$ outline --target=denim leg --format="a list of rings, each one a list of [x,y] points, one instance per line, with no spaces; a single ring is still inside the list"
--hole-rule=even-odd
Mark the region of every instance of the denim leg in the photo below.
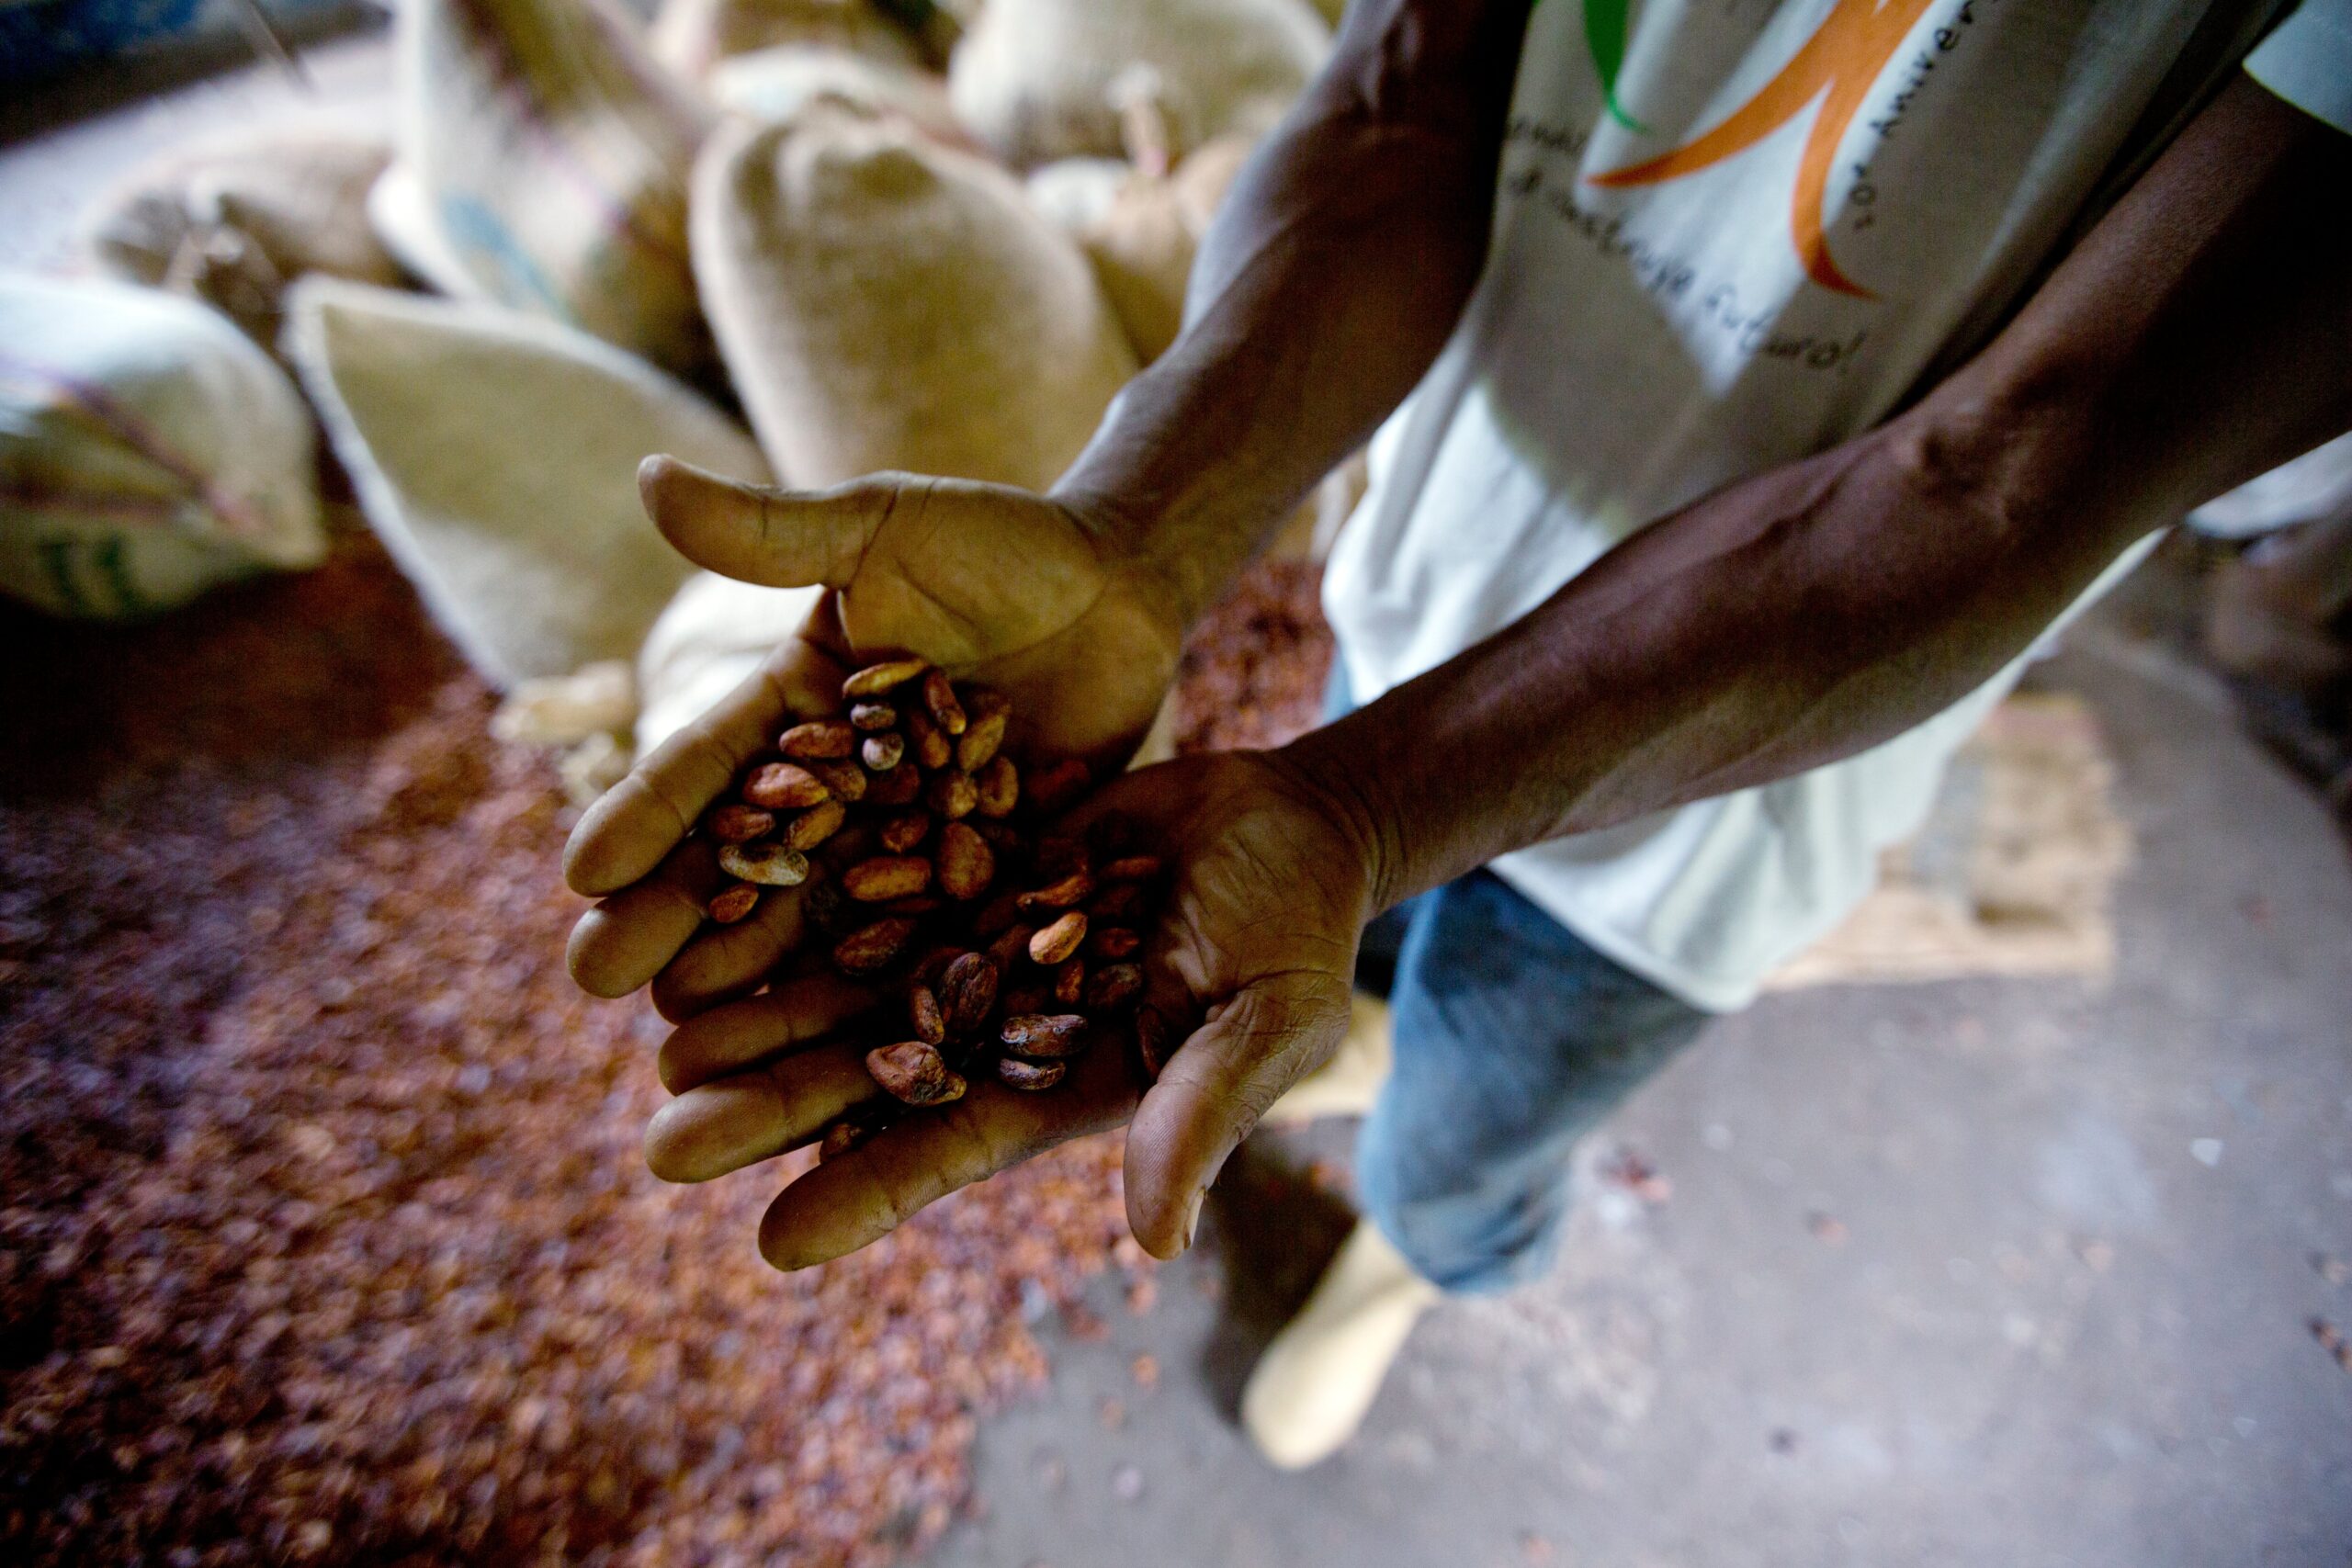
[[[1358,1175],[1366,1212],[1424,1276],[1452,1292],[1492,1292],[1538,1274],[1548,1265],[1567,1205],[1566,1168],[1575,1142],[1699,1032],[1708,1016],[1593,950],[1490,873],[1482,870],[1417,898],[1409,908],[1390,997],[1395,1024],[1395,1071],[1358,1138]]]

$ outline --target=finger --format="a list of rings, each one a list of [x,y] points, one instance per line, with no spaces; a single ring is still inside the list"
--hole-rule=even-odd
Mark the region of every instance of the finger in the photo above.
[[[873,536],[888,514],[898,488],[888,480],[865,479],[825,491],[801,491],[740,484],[664,455],[646,457],[638,472],[644,509],[679,552],[708,570],[746,582],[781,587],[848,586]]]
[[[1235,1147],[1279,1096],[1333,1053],[1345,1032],[1350,1010],[1346,982],[1329,973],[1301,970],[1274,975],[1251,983],[1216,1009],[1172,1055],[1156,1084],[1146,1093],[1132,1125],[1125,1153],[1125,1200],[1130,1226],[1139,1243],[1157,1258],[1172,1258],[1190,1246],[1201,1199]]]
[[[828,973],[783,981],[766,993],[717,1008],[682,1024],[662,1045],[657,1061],[661,1082],[672,1094],[678,1094],[760,1062],[763,1058],[820,1040],[875,1005],[877,997],[872,989]]]
[[[801,637],[791,638],[721,701],[638,762],[624,779],[586,808],[566,844],[564,873],[572,890],[592,897],[612,893],[645,876],[688,831],[751,758],[772,744],[788,714],[830,712],[836,700],[841,671]]]
[[[808,881],[790,888],[765,889],[751,917],[734,924],[707,926],[693,935],[654,977],[651,998],[657,1011],[668,1021],[681,1022],[756,989],[784,956],[799,946],[808,931],[806,914],[808,891],[828,874],[822,863],[811,863]]]
[[[651,980],[703,926],[709,900],[728,879],[718,867],[714,847],[705,840],[690,840],[678,845],[650,874],[605,899],[582,915],[572,930],[567,948],[567,963],[573,981],[592,995],[607,998],[624,997]]]
[[[865,1046],[844,1042],[820,1046],[695,1087],[663,1106],[649,1122],[644,1141],[645,1158],[653,1175],[667,1182],[706,1181],[810,1142],[851,1109],[882,1094],[864,1066]]]
[[[933,1201],[1070,1138],[1114,1126],[1134,1104],[1135,1086],[1120,1053],[1104,1046],[1090,1052],[1072,1075],[1050,1093],[1023,1095],[991,1082],[975,1082],[965,1098],[941,1110],[918,1111],[850,1151],[829,1159],[787,1186],[770,1205],[759,1230],[762,1255],[777,1269],[798,1269],[845,1256],[881,1237]]]

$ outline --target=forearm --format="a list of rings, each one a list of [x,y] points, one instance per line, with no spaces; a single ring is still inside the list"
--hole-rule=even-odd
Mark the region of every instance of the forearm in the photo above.
[[[2352,182],[2352,141],[2243,84],[2208,112],[2053,276],[1990,349],[1913,410],[1847,446],[1731,487],[1642,532],[1510,628],[1292,748],[1292,761],[1358,822],[1385,906],[1521,846],[1792,774],[1866,749],[1938,713],[2007,664],[2137,536],[2352,423],[2352,240],[2340,215]]]
[[[1527,9],[1524,0],[1362,0],[1352,7],[1331,62],[1245,170],[1207,235],[1193,273],[1185,330],[1172,348],[1126,389],[1056,493],[1086,500],[1163,574],[1186,621],[1208,604],[1328,470],[1357,447],[1419,380],[1454,327],[1485,263],[1504,119]]]

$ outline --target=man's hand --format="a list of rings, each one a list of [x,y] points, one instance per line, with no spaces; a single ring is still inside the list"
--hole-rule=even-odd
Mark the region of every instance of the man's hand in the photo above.
[[[649,756],[583,815],[566,851],[566,878],[576,891],[605,898],[575,928],[569,954],[573,977],[594,995],[621,996],[660,976],[655,1002],[677,1019],[756,985],[799,938],[799,897],[772,897],[744,924],[701,931],[703,905],[719,883],[710,849],[685,834],[748,760],[794,720],[833,711],[842,676],[869,655],[910,651],[1010,696],[1022,727],[1014,740],[1033,752],[1124,761],[1148,726],[1175,673],[1182,630],[1171,597],[1151,567],[1080,505],[1003,486],[895,475],[876,475],[827,492],[792,492],[737,485],[666,457],[653,457],[639,473],[647,509],[664,534],[689,559],[728,577],[773,586],[824,585],[832,590],[808,621],[744,686]]]
[[[1157,1257],[1173,1257],[1189,1244],[1201,1197],[1233,1148],[1281,1093],[1329,1055],[1347,1029],[1351,971],[1374,881],[1363,836],[1329,797],[1277,753],[1238,753],[1182,759],[1123,777],[1082,810],[1074,829],[1109,811],[1125,815],[1175,869],[1164,916],[1145,947],[1146,1005],[1167,1022],[1172,1052],[1156,1085],[1146,1085],[1127,1038],[1102,1038],[1054,1091],[1025,1095],[982,1077],[954,1105],[917,1112],[795,1180],[774,1201],[760,1230],[763,1255],[782,1269],[819,1264],[868,1245],[931,1201],[1071,1138],[1133,1120],[1125,1157],[1128,1219],[1138,1240]],[[856,987],[813,976],[698,1016],[677,1030],[661,1052],[662,1081],[680,1096],[657,1115],[646,1137],[649,1164],[665,1179],[705,1180],[809,1143],[851,1108],[881,1095],[863,1068],[864,1043],[826,1038],[863,1005]]]

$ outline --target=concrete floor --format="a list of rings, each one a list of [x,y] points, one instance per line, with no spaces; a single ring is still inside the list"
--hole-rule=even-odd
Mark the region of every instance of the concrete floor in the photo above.
[[[1553,1278],[1510,1298],[1450,1304],[1422,1325],[1355,1445],[1316,1472],[1285,1477],[1259,1463],[1231,1420],[1241,1376],[1345,1221],[1283,1185],[1305,1160],[1345,1154],[1344,1124],[1263,1143],[1204,1225],[1208,1252],[1161,1272],[1154,1311],[1133,1316],[1107,1293],[1098,1305],[1108,1337],[1050,1336],[1057,1376],[1045,1398],[983,1427],[976,1459],[981,1514],[951,1535],[933,1568],[1555,1564],[1642,1568],[1994,1565],[2003,1568],[2341,1567],[2352,1559],[2352,1379],[2314,1338],[2313,1318],[2352,1324],[2352,865],[2314,798],[2237,735],[2219,691],[2107,613],[2049,670],[2047,684],[2084,694],[2107,724],[2139,856],[2120,892],[2120,973],[2103,994],[2078,983],[1991,981],[1780,995],[1718,1026],[1606,1128],[1595,1156],[1635,1147],[1672,1182],[1663,1203],[1599,1182]]]
[[[1048,1331],[1057,1374],[1044,1396],[985,1423],[976,1454],[978,1507],[932,1558],[933,1568],[1579,1565],[1638,1568],[1986,1565],[1990,1568],[2342,1567],[2352,1561],[2352,1379],[2314,1338],[2312,1321],[2352,1319],[2352,865],[2315,799],[2238,736],[2221,694],[2111,611],[2086,624],[2047,682],[2086,694],[2107,723],[2140,853],[2120,907],[2120,971],[2113,986],[1996,981],[1780,995],[1716,1028],[1610,1124],[1595,1155],[1635,1147],[1672,1182],[1662,1203],[1599,1182],[1553,1279],[1507,1299],[1448,1305],[1421,1327],[1356,1446],[1315,1472],[1283,1477],[1258,1463],[1230,1418],[1241,1377],[1346,1224],[1295,1178],[1306,1161],[1345,1156],[1346,1127],[1254,1142],[1213,1201],[1200,1252],[1159,1275],[1156,1309],[1131,1315],[1105,1281],[1097,1334]],[[250,73],[19,141],[0,161],[0,265],[56,265],[71,215],[96,176],[180,132],[282,107],[298,96]],[[312,51],[318,107],[364,116],[386,107],[380,39]]]

